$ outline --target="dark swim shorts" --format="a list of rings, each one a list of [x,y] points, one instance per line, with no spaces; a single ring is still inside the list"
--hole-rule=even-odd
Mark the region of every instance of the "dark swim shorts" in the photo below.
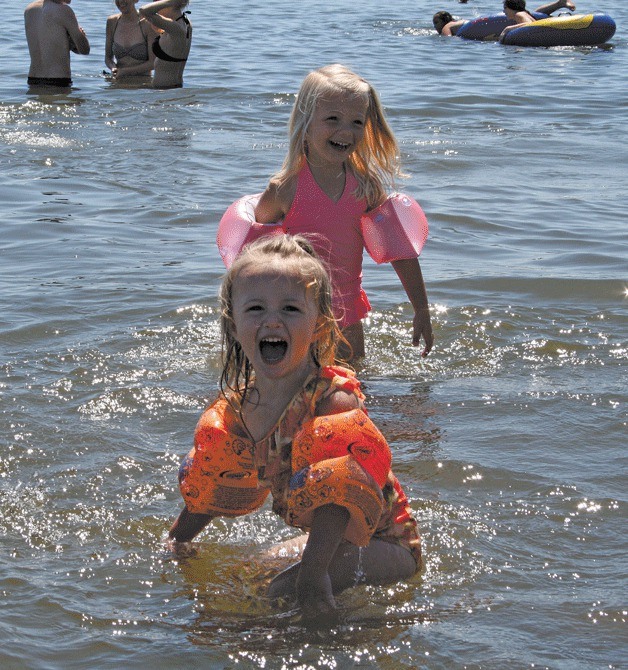
[[[28,77],[27,82],[29,86],[43,86],[66,87],[66,88],[71,86],[72,82],[71,78],[59,78],[37,77]]]

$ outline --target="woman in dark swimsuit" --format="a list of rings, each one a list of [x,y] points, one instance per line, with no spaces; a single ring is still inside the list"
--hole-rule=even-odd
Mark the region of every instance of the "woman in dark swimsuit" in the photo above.
[[[106,27],[105,62],[115,79],[119,79],[132,76],[150,75],[153,68],[154,55],[152,49],[152,45],[157,33],[151,24],[140,16],[136,7],[137,0],[114,0],[121,13],[108,17]]]
[[[155,55],[153,85],[158,88],[166,88],[181,87],[183,83],[183,73],[188,57],[191,45],[192,35],[192,25],[183,11],[188,4],[189,0],[157,0],[140,8],[139,14],[147,19],[156,28],[163,32],[153,41],[153,51]]]

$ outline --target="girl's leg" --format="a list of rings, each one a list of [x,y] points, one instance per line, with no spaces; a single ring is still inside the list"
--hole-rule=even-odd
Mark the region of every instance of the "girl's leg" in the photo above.
[[[364,332],[362,322],[360,321],[344,328],[342,332],[343,335],[350,345],[350,348],[343,344],[339,346],[337,355],[340,360],[344,360],[350,362],[365,355],[365,351]]]
[[[549,15],[561,8],[566,8],[572,11],[576,9],[574,2],[571,0],[553,0],[555,1],[548,2],[536,8],[535,12],[543,13]]]
[[[399,545],[374,538],[367,547],[361,548],[346,542],[342,543],[331,561],[328,569],[332,584],[333,593],[337,594],[350,587],[360,584],[387,584],[410,578],[417,572],[416,562],[408,550]],[[296,592],[295,585],[301,563],[298,563],[283,571],[272,580],[267,594],[271,598],[293,598]]]
[[[341,544],[329,567],[329,572],[332,582],[334,593],[338,593],[345,589],[361,583],[366,584],[388,584],[411,578],[417,571],[417,565],[409,550],[397,544],[373,538],[367,547],[360,548],[347,542]]]

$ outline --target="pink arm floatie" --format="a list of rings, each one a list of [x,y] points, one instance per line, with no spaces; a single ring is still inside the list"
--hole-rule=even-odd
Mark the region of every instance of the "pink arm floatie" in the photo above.
[[[257,223],[254,216],[255,208],[261,195],[257,194],[244,196],[230,205],[221,219],[218,229],[216,240],[220,254],[226,267],[229,268],[233,261],[245,245],[265,235],[283,233],[282,222],[267,224]]]
[[[362,233],[366,248],[369,254],[378,264],[398,260],[412,258],[419,256],[428,236],[428,222],[419,204],[409,196],[395,192],[381,206],[364,215],[361,220]]]

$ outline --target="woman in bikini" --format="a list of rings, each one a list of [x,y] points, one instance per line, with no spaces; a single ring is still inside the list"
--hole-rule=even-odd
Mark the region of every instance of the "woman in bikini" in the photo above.
[[[154,55],[152,49],[152,43],[158,34],[151,24],[140,16],[136,7],[137,0],[114,0],[120,13],[108,17],[106,27],[105,62],[115,80],[135,76],[149,76],[153,68]]]
[[[192,26],[183,9],[188,5],[189,0],[158,0],[143,6],[139,10],[139,14],[145,18],[157,29],[161,31],[153,43],[153,51],[155,56],[153,80],[153,86],[157,88],[168,88],[181,87],[183,83],[183,73],[188,57],[191,45],[192,35]]]

